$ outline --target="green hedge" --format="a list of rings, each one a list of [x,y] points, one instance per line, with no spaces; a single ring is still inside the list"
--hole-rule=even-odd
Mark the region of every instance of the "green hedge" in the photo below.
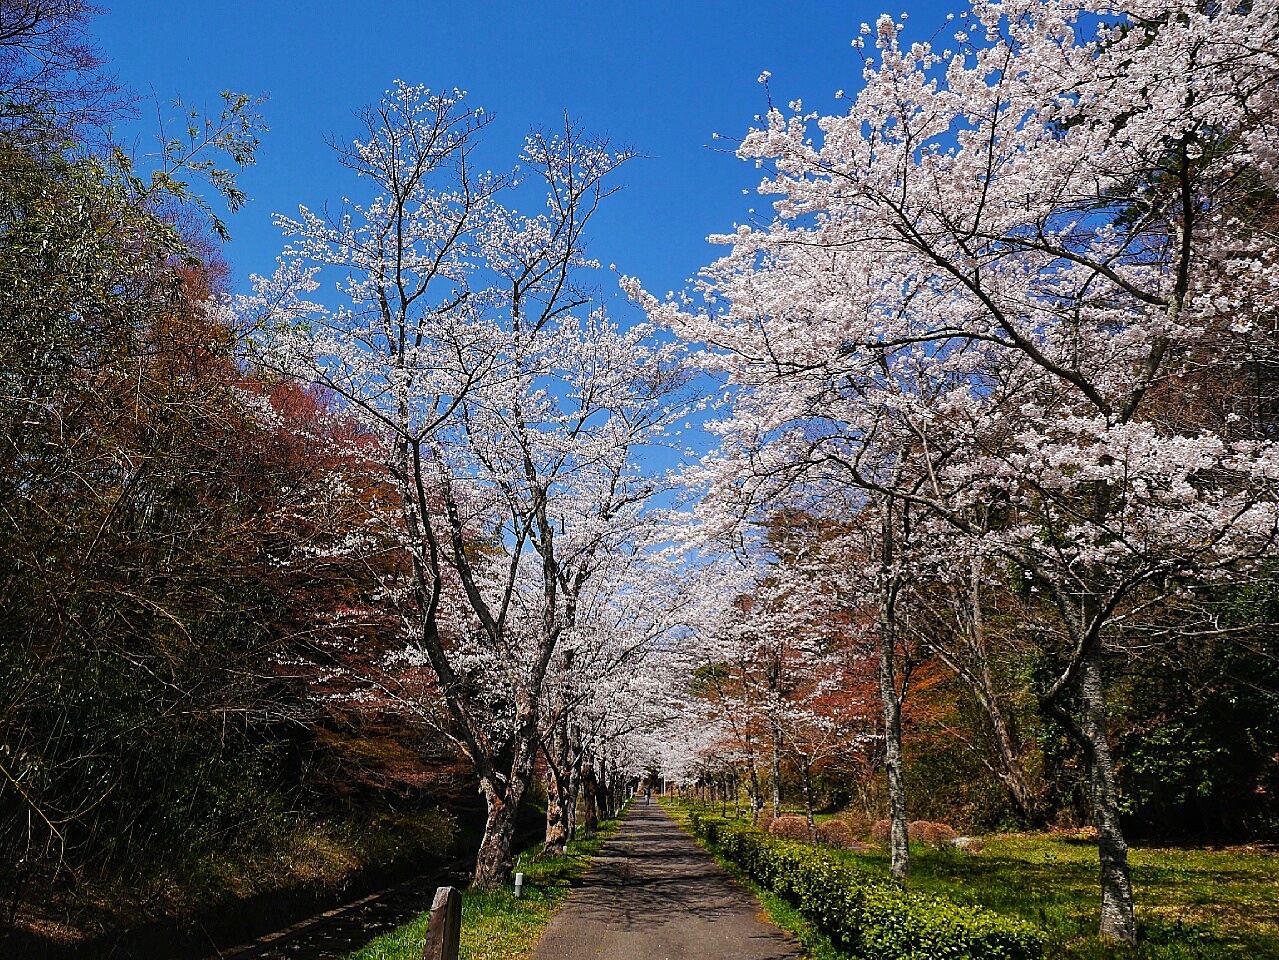
[[[1044,954],[1044,936],[1029,923],[940,898],[907,892],[893,881],[858,871],[829,852],[803,843],[774,838],[746,824],[690,812],[689,824],[694,833],[719,853],[740,866],[752,879],[788,900],[840,948],[856,957],[886,960],[1039,960]]]

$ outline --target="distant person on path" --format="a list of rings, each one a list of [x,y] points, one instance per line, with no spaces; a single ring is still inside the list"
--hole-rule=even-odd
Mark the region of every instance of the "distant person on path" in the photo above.
[[[645,806],[649,804],[651,800],[651,783],[647,782],[645,784],[644,800]]]

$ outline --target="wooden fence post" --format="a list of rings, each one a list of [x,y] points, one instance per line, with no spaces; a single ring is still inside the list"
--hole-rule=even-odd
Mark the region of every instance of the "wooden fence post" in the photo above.
[[[458,960],[459,954],[462,901],[459,892],[453,886],[437,887],[431,909],[423,956],[424,960]]]

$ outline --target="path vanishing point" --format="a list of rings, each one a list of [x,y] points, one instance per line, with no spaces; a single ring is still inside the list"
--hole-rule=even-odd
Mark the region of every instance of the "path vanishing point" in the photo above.
[[[550,921],[530,960],[750,960],[790,960],[802,956],[794,939],[763,919],[762,908],[753,895],[738,884],[674,822],[656,801],[648,805],[637,799],[615,836],[605,844],[579,888],[573,891],[559,914]]]

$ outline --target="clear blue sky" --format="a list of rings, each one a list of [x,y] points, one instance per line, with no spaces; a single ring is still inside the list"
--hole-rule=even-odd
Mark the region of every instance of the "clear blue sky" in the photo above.
[[[234,239],[226,252],[241,285],[250,272],[269,273],[281,244],[270,215],[338,200],[353,189],[323,142],[327,133],[344,139],[353,133],[352,111],[374,102],[396,78],[438,89],[461,87],[496,117],[488,161],[496,170],[508,167],[529,127],[559,123],[566,112],[589,130],[646,154],[621,172],[626,189],[601,213],[590,250],[599,260],[638,277],[656,294],[678,287],[717,253],[703,238],[746,218],[749,207],[766,210],[766,200],[741,194],[759,180],[755,168],[713,148],[712,133],[740,137],[767,105],[757,75],[768,69],[775,102],[802,97],[807,108],[834,112],[836,89],[856,90],[861,66],[850,45],[862,22],[908,10],[914,29],[931,36],[951,4],[900,0],[886,9],[879,0],[655,0],[584,2],[525,0],[106,0],[108,11],[93,28],[121,79],[143,97],[141,131],[153,131],[155,107],[180,95],[188,104],[216,110],[221,89],[271,97],[263,110],[270,125],[256,165],[241,177],[252,202],[229,222]],[[138,147],[151,148],[143,132]]]

